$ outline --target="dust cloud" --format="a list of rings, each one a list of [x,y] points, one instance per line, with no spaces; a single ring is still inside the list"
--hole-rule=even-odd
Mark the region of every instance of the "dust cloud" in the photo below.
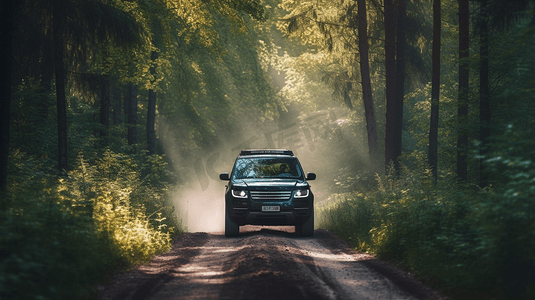
[[[185,189],[176,192],[173,197],[174,204],[179,216],[186,228],[190,232],[224,232],[224,181],[219,184],[214,184],[206,190],[198,189]]]

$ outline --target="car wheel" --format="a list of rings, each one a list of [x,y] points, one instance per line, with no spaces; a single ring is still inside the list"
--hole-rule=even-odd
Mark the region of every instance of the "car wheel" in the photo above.
[[[227,212],[225,210],[225,236],[230,237],[234,237],[239,235],[239,225],[235,222],[229,217]]]
[[[296,232],[298,232],[301,236],[306,237],[313,236],[314,234],[314,213],[312,213],[308,220],[304,222],[304,223],[297,226],[296,227]]]

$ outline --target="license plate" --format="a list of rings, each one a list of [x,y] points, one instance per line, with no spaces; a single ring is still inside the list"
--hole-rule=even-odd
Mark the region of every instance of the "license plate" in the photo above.
[[[276,212],[280,211],[280,206],[262,206],[262,211],[265,212]]]

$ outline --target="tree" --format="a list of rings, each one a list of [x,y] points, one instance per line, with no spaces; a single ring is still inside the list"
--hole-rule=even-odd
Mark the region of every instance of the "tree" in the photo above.
[[[386,105],[385,146],[385,161],[386,167],[393,163],[396,171],[399,171],[399,158],[402,152],[403,112],[405,89],[406,67],[406,50],[407,46],[406,29],[406,22],[407,0],[399,0],[395,2],[392,0],[385,0],[384,5],[385,62],[385,83]]]
[[[137,86],[131,82],[128,86],[128,92],[125,98],[125,103],[127,120],[128,128],[128,144],[133,145],[137,144],[138,140],[137,132],[137,120],[138,102],[137,98],[138,92]]]
[[[154,154],[156,146],[156,134],[155,130],[156,114],[156,93],[152,87],[148,92],[148,96],[147,119],[146,131],[147,139],[147,146],[148,154]],[[151,60],[153,61],[153,65],[157,57],[157,54],[154,50],[151,54]],[[152,66],[150,71],[153,76],[156,72],[154,66]]]
[[[433,0],[433,31],[432,54],[432,80],[431,103],[431,110],[429,136],[429,153],[428,157],[429,161],[429,165],[432,171],[433,177],[435,182],[437,181],[438,173],[438,143],[439,111],[440,81],[440,66],[441,62],[440,58],[441,40],[441,32],[442,28],[441,21],[441,0]]]
[[[461,180],[466,181],[468,177],[467,155],[468,141],[467,120],[468,114],[469,82],[469,36],[469,0],[459,0],[459,77],[458,100],[458,114],[457,112],[458,124],[457,151],[457,175]]]
[[[101,100],[100,107],[100,126],[101,124],[100,133],[100,137],[104,146],[108,144],[108,140],[110,120],[111,94],[110,96],[110,80],[109,76],[104,75],[100,77],[100,96]]]
[[[480,130],[479,139],[481,144],[480,147],[480,156],[485,157],[487,153],[488,141],[490,134],[490,127],[492,116],[489,82],[489,36],[488,21],[487,0],[481,0],[480,17],[480,26],[479,30],[480,40],[480,67],[479,72],[480,112]],[[480,163],[480,179],[479,184],[483,187],[488,185],[488,176],[483,163]]]
[[[119,125],[123,123],[122,103],[121,98],[121,89],[119,88],[117,83],[113,86],[112,91],[112,98],[111,96],[112,104],[112,108],[113,112],[112,115],[112,121],[113,125]]]
[[[367,20],[366,0],[357,0],[358,10],[358,26],[360,66],[361,81],[362,87],[362,94],[365,112],[368,136],[368,141],[369,157],[372,164],[372,170],[376,172],[377,156],[377,135],[375,114],[370,75],[370,70],[368,52],[368,35],[367,31],[368,27]]]
[[[2,72],[0,79],[0,192],[5,190],[7,182],[7,168],[9,153],[10,127],[11,97],[11,86],[12,78],[11,78],[13,63],[12,51],[13,31],[15,3],[19,1],[11,0],[5,0],[0,5],[0,41],[2,41],[0,48],[0,68]]]
[[[385,58],[385,84],[386,106],[385,144],[385,166],[388,167],[391,162],[397,163],[397,158],[395,155],[395,132],[397,107],[396,96],[396,43],[395,45],[396,35],[395,8],[393,0],[384,0],[384,12]]]
[[[52,2],[53,34],[53,49],[54,65],[56,84],[57,110],[58,138],[58,168],[60,173],[67,172],[68,170],[68,156],[67,133],[67,105],[65,91],[65,85],[66,79],[64,61],[64,34],[63,30],[66,25],[67,13],[61,0],[56,0]]]
[[[397,0],[397,17],[396,40],[396,66],[395,103],[393,143],[393,160],[396,171],[399,171],[399,158],[402,153],[403,114],[404,106],[405,87],[406,69],[406,59],[405,55],[406,49],[406,22],[407,0]]]
[[[52,53],[43,53],[44,56],[50,55],[53,60],[56,87],[58,134],[58,168],[60,172],[68,171],[67,118],[67,101],[66,96],[67,72],[65,62],[67,56],[72,64],[82,64],[89,53],[95,54],[94,45],[111,40],[115,41],[118,45],[134,45],[141,41],[142,30],[134,18],[128,13],[108,3],[101,1],[86,1],[54,0],[52,1],[26,1],[28,5],[31,5],[33,10],[42,14],[35,19],[41,23],[34,27],[44,31],[51,30],[52,48]],[[52,22],[48,23],[51,18]]]

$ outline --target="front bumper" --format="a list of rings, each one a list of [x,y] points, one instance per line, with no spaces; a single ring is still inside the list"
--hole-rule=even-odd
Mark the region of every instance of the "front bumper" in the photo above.
[[[247,225],[298,225],[303,223],[308,220],[313,213],[314,209],[314,198],[311,191],[309,196],[304,198],[292,198],[286,201],[259,201],[257,200],[236,198],[229,194],[226,195],[226,212],[230,218],[240,226]],[[279,206],[281,211],[273,212],[262,212],[262,206]]]

